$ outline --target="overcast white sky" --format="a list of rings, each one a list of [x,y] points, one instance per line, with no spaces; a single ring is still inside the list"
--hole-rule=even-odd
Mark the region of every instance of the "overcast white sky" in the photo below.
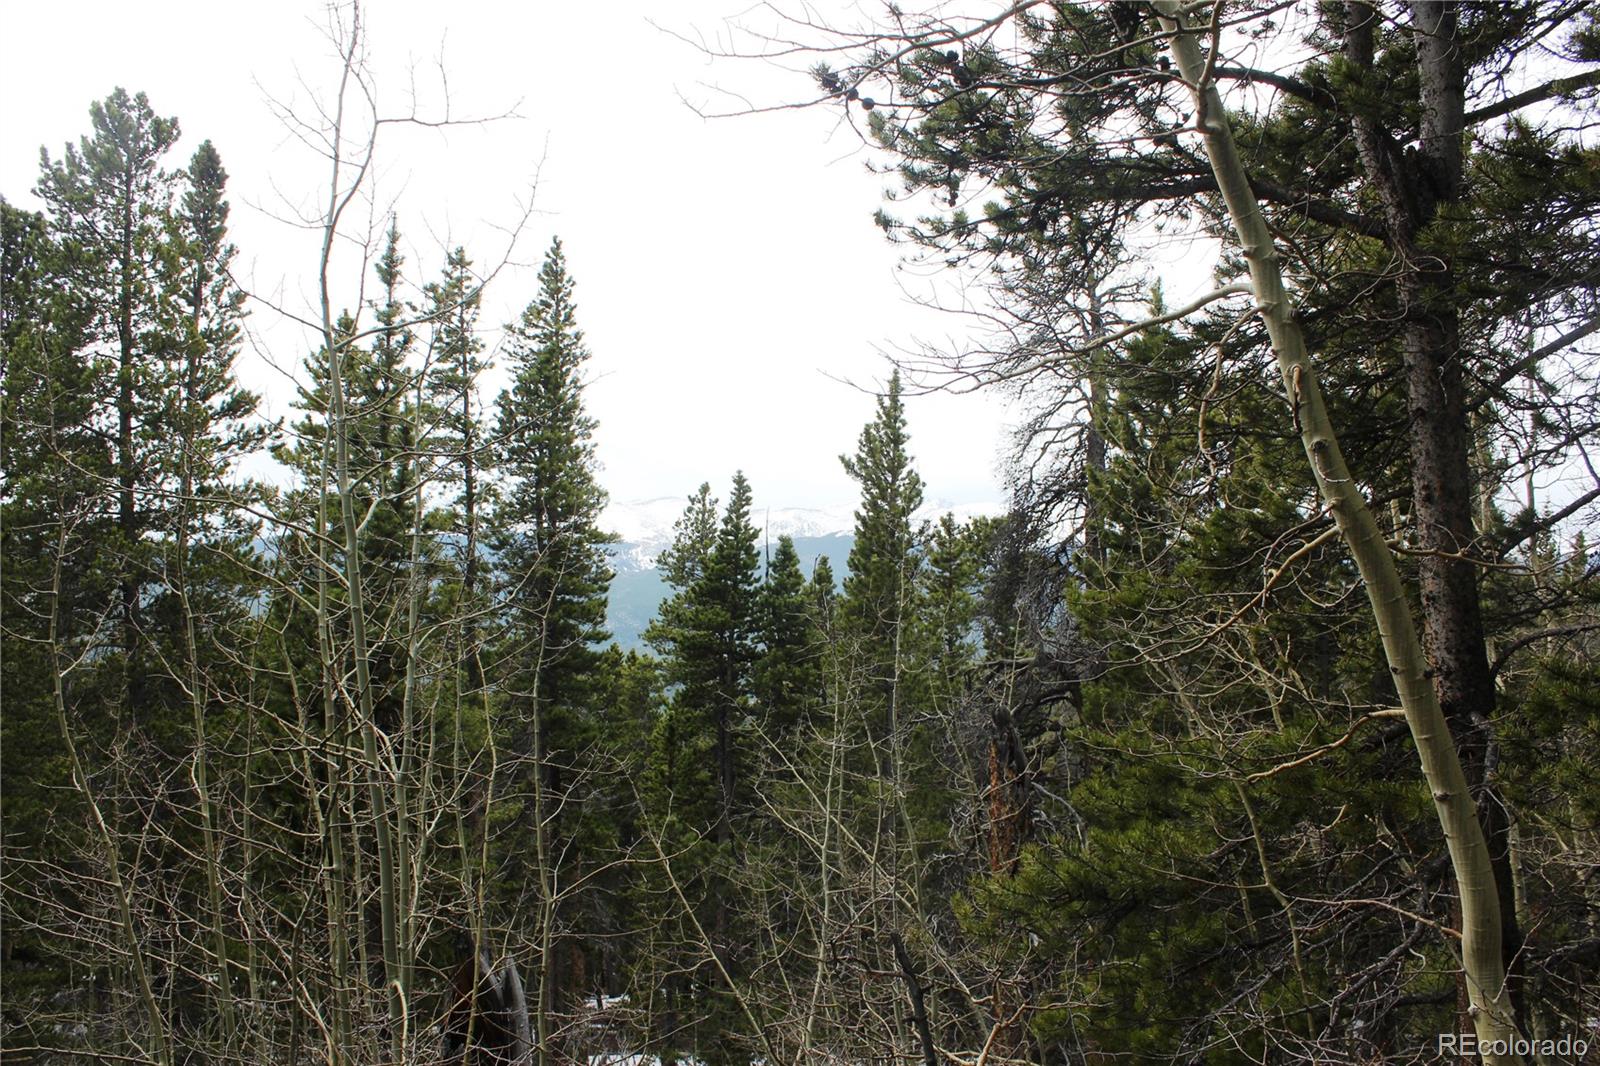
[[[870,174],[858,135],[834,108],[706,121],[683,100],[738,106],[713,86],[764,104],[803,98],[813,90],[807,77],[760,62],[716,62],[647,22],[714,38],[740,0],[594,4],[373,1],[368,10],[370,52],[386,112],[405,110],[413,83],[426,108],[440,102],[440,60],[455,116],[518,110],[521,119],[443,133],[394,127],[379,146],[379,202],[396,203],[415,282],[433,280],[447,247],[463,242],[481,266],[497,258],[536,174],[535,212],[517,253],[526,268],[505,273],[487,293],[484,325],[508,321],[534,296],[534,269],[553,235],[561,236],[578,286],[579,316],[593,354],[588,404],[598,420],[603,482],[618,500],[685,494],[705,479],[722,495],[734,469],[743,468],[766,506],[820,506],[853,500],[855,490],[838,465],[874,408],[871,397],[835,379],[871,383],[888,375],[883,352],[914,340],[958,341],[966,321],[916,308],[906,292],[928,292],[929,281],[895,269],[899,256],[870,221],[892,179]],[[63,143],[89,132],[88,105],[118,86],[146,92],[158,113],[179,118],[184,135],[171,163],[181,166],[203,138],[214,141],[228,170],[240,273],[253,288],[303,313],[311,304],[317,241],[277,218],[324,195],[325,165],[287,134],[265,101],[268,94],[304,109],[338,71],[316,4],[132,3],[0,0],[0,31],[10,43],[0,70],[0,194],[31,208],[41,144],[59,159]],[[961,503],[999,500],[1006,413],[989,397],[932,396],[909,404],[914,451],[930,497]],[[287,378],[315,341],[258,304],[250,322],[264,352],[243,359],[239,370],[274,415],[286,414],[294,391]],[[748,25],[772,20],[758,11],[742,17]]]

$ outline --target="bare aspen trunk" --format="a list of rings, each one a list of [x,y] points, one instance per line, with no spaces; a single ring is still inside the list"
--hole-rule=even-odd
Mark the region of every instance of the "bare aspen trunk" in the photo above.
[[[356,188],[342,189],[344,106],[356,59],[361,23],[354,20],[346,53],[331,136],[332,150],[328,208],[324,222],[319,274],[319,290],[322,332],[328,358],[329,402],[328,426],[334,452],[335,479],[343,528],[344,573],[347,590],[356,681],[356,704],[370,805],[376,834],[382,950],[391,1053],[395,1062],[404,1062],[404,1035],[407,991],[399,958],[397,870],[390,811],[383,783],[386,777],[384,760],[380,756],[374,712],[358,525],[349,469],[349,431],[344,392],[344,343],[333,326],[329,278],[332,248],[342,212]]]
[[[833,712],[832,717],[833,726],[829,741],[829,760],[822,798],[823,827],[820,843],[820,911],[818,925],[817,955],[798,1055],[799,1061],[808,1061],[816,1033],[823,983],[827,970],[827,955],[826,940],[831,934],[831,911],[833,902],[832,869],[829,864],[837,814],[835,794],[842,791],[843,740],[839,724],[841,717],[837,694],[838,679],[835,675],[830,682]],[[836,674],[837,665],[828,668]]]
[[[1474,1027],[1481,1043],[1506,1046],[1515,1035],[1502,956],[1500,903],[1491,858],[1469,786],[1440,706],[1392,554],[1344,460],[1280,272],[1272,239],[1236,148],[1231,129],[1185,6],[1175,0],[1156,0],[1175,63],[1195,97],[1198,124],[1215,177],[1249,266],[1256,304],[1269,336],[1316,483],[1348,546],[1364,582],[1390,668],[1444,835],[1459,892],[1462,916],[1462,962]],[[1520,1055],[1488,1053],[1483,1058],[1492,1066],[1521,1062]]]
[[[338,772],[328,774],[326,811],[308,746],[301,744],[297,753],[316,827],[318,846],[322,857],[317,876],[322,895],[333,984],[333,1006],[331,1024],[325,1027],[329,1063],[335,1066],[345,1062],[350,1042],[351,1020],[348,981],[348,942],[345,933],[344,885],[346,877],[337,799],[341,789]],[[280,647],[301,737],[312,735],[289,653]],[[333,699],[326,651],[322,660],[324,738],[333,737]],[[326,648],[327,644],[319,618],[319,648]],[[324,611],[324,594],[319,592],[319,617]],[[333,765],[342,765],[342,758]]]

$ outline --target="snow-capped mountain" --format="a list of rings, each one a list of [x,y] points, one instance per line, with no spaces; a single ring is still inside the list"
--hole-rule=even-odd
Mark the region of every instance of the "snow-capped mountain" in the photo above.
[[[618,535],[619,541],[612,553],[618,572],[653,570],[658,556],[672,541],[674,523],[681,517],[687,503],[686,497],[658,497],[644,500],[611,502],[602,518],[602,528]],[[775,543],[781,535],[801,539],[851,537],[855,525],[854,504],[807,508],[755,506],[752,510],[752,521],[765,541]],[[993,503],[956,504],[944,499],[926,503],[915,513],[914,522],[934,521],[947,512],[962,522],[981,516],[995,516],[1005,513],[1004,505]]]
[[[610,552],[615,574],[609,594],[608,627],[624,649],[642,646],[642,633],[670,590],[656,567],[657,556],[672,542],[673,526],[687,505],[686,497],[659,497],[651,499],[612,503],[602,516],[602,528],[620,537]],[[827,556],[837,580],[843,581],[853,540],[854,504],[817,508],[752,508],[752,522],[762,534],[757,543],[775,545],[779,537],[787,535],[794,539],[803,573],[810,575],[819,557]],[[915,522],[935,522],[948,511],[959,521],[1003,514],[1006,508],[994,503],[956,504],[942,500],[926,504],[915,513]]]

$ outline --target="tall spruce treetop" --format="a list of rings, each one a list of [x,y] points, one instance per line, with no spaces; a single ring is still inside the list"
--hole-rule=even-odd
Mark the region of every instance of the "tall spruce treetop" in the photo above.
[[[742,705],[749,693],[749,679],[759,618],[757,609],[759,554],[756,547],[757,533],[750,520],[751,489],[741,472],[719,522],[709,484],[702,485],[675,526],[674,543],[661,554],[659,564],[666,580],[678,592],[664,603],[645,636],[668,660],[669,679],[683,685],[678,702],[705,710]]]
[[[809,600],[816,627],[825,637],[834,627],[838,593],[836,581],[830,561],[826,555],[819,555],[815,563],[809,586]]]
[[[377,324],[369,358],[354,362],[352,369],[360,380],[358,393],[371,416],[358,422],[358,432],[368,437],[373,466],[356,474],[370,479],[374,493],[382,496],[390,509],[395,512],[397,530],[405,528],[409,494],[414,484],[415,431],[410,409],[410,358],[417,338],[408,324],[413,308],[400,292],[405,259],[400,250],[397,219],[392,216],[383,251],[374,268],[382,289],[381,300],[372,307]]]
[[[423,450],[432,458],[433,476],[458,491],[446,515],[447,528],[460,538],[460,594],[464,604],[474,604],[480,592],[479,540],[485,508],[485,473],[492,465],[478,393],[478,377],[489,363],[481,355],[484,345],[477,332],[482,290],[464,248],[458,247],[447,256],[442,278],[425,287],[432,332],[428,355],[426,389],[431,426]],[[475,688],[482,680],[477,654],[467,654],[468,674]],[[468,646],[476,648],[476,623],[467,620]]]
[[[768,739],[777,740],[790,735],[821,690],[821,633],[792,537],[784,534],[770,560],[758,604],[760,637],[764,652],[754,667],[753,684]]]
[[[605,547],[614,540],[598,526],[607,495],[596,480],[595,420],[584,412],[581,370],[589,355],[576,324],[573,281],[568,274],[560,240],[553,241],[541,270],[539,295],[508,330],[507,352],[513,383],[498,399],[499,466],[505,477],[505,493],[497,508],[495,524],[508,601],[518,618],[539,625],[546,669],[562,660],[575,681],[594,654],[592,645],[608,637],[604,627],[607,591],[611,577]]]
[[[716,498],[712,497],[710,483],[702,483],[696,492],[688,498],[685,511],[675,522],[673,541],[658,557],[657,565],[665,581],[676,592],[660,605],[656,618],[651,621],[644,634],[646,641],[662,655],[671,656],[682,631],[689,592],[703,573],[716,540],[718,524]]]
[[[689,497],[685,511],[674,524],[674,539],[670,546],[661,553],[658,559],[658,565],[670,585],[683,592],[695,583],[703,572],[716,538],[717,524],[717,500],[711,496],[709,483],[702,483],[696,493]]]
[[[476,496],[484,464],[481,419],[476,405],[476,380],[489,364],[481,356],[484,345],[476,330],[481,303],[481,287],[472,270],[472,263],[461,246],[448,254],[442,279],[425,287],[432,330],[427,386],[433,404],[436,429],[431,436],[429,450],[448,471],[460,470],[463,497]],[[462,500],[465,506],[477,502]]]
[[[742,472],[735,474],[732,490],[703,572],[690,591],[692,634],[679,649],[689,666],[685,684],[706,683],[720,709],[726,710],[742,706],[748,698],[757,622],[757,599],[759,556],[756,545],[758,535],[749,517],[753,493]]]
[[[186,171],[187,187],[172,218],[174,288],[179,290],[187,312],[187,335],[178,360],[179,388],[171,391],[167,400],[177,408],[171,419],[184,448],[184,482],[213,496],[221,479],[234,461],[256,450],[270,433],[270,427],[255,423],[258,396],[239,386],[233,372],[244,311],[244,294],[233,284],[229,271],[236,249],[227,240],[228,203],[225,196],[228,175],[213,144],[208,139],[197,148]]]
[[[856,514],[855,540],[849,555],[844,604],[845,621],[871,644],[890,643],[906,611],[914,568],[915,535],[910,520],[923,501],[923,484],[911,465],[898,370],[891,377],[886,393],[879,399],[875,419],[862,430],[855,457],[840,456],[845,470],[861,487],[861,502]]]
[[[406,325],[410,308],[400,291],[404,264],[397,225],[392,219],[383,251],[373,268],[382,290],[371,306],[377,325],[369,348],[357,348],[351,339],[361,331],[361,323],[347,311],[334,323],[344,367],[351,486],[362,511],[375,510],[363,523],[362,538],[369,555],[381,567],[392,566],[406,553],[405,532],[411,520],[409,495],[415,486],[416,418],[409,365],[416,337]],[[301,385],[297,406],[305,416],[293,424],[291,443],[274,451],[279,460],[298,469],[313,485],[321,475],[328,433],[330,353],[319,349],[304,361],[310,387]]]

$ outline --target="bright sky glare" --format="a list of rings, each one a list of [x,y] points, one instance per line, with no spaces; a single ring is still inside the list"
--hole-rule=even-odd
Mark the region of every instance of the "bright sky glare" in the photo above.
[[[742,466],[763,506],[829,506],[855,498],[838,462],[873,411],[873,398],[841,380],[870,385],[887,377],[886,351],[917,341],[958,344],[967,321],[917,307],[911,296],[929,293],[930,279],[895,269],[899,256],[870,221],[893,178],[869,173],[860,137],[836,107],[706,121],[684,101],[735,110],[740,99],[762,105],[807,98],[814,89],[802,72],[753,61],[716,61],[647,21],[691,37],[715,38],[740,0],[700,0],[662,5],[628,0],[606,4],[374,1],[367,12],[369,53],[386,113],[405,112],[414,89],[424,114],[438,114],[443,70],[454,117],[517,112],[518,119],[446,132],[390,127],[379,145],[374,226],[395,206],[415,285],[435,279],[448,247],[463,243],[481,269],[499,258],[535,177],[534,212],[509,268],[486,293],[485,327],[511,320],[535,293],[535,270],[552,235],[560,235],[578,286],[579,318],[593,353],[589,407],[598,420],[603,482],[617,500],[686,494],[707,479],[719,495]],[[326,164],[292,137],[267,104],[268,95],[302,112],[329,99],[338,63],[322,31],[326,12],[305,0],[256,5],[169,0],[159,5],[59,0],[0,5],[0,29],[12,44],[0,69],[0,192],[18,206],[33,207],[41,144],[55,157],[89,130],[88,106],[118,86],[147,93],[158,114],[178,116],[184,134],[171,163],[180,166],[203,138],[214,141],[229,172],[238,273],[255,293],[305,316],[313,306],[317,236],[283,220],[325,197]],[[1006,414],[997,398],[944,395],[913,398],[908,409],[914,452],[931,500],[1000,501]],[[249,319],[256,346],[239,368],[274,417],[290,413],[293,374],[315,339],[259,302]],[[341,291],[353,302],[361,270],[354,256],[341,263]],[[740,17],[747,26],[773,22],[757,8]]]

